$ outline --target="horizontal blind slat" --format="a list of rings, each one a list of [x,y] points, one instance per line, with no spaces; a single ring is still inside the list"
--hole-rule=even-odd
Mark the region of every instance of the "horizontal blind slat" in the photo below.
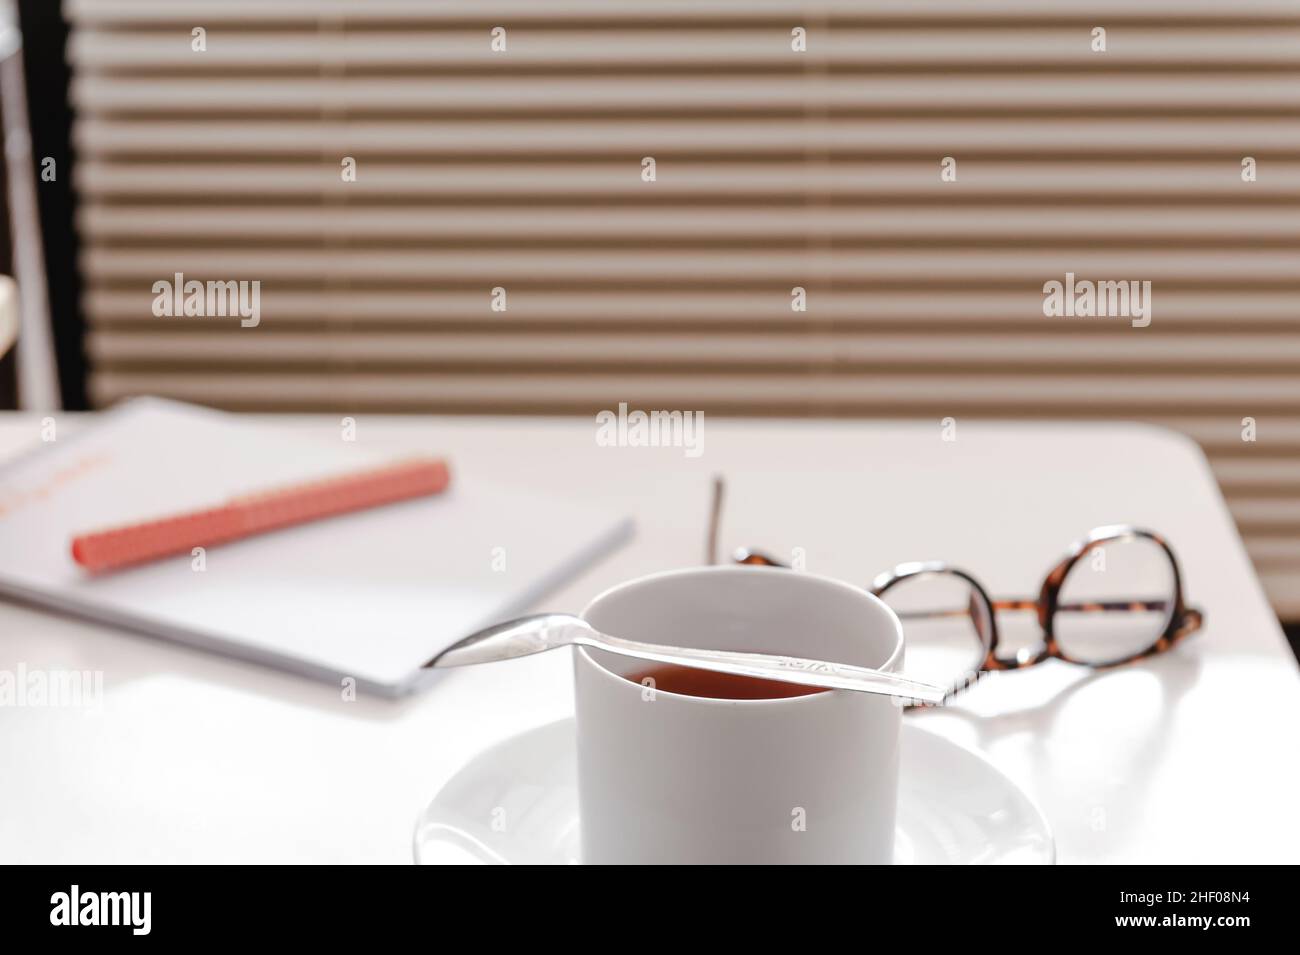
[[[746,163],[658,160],[655,182],[641,180],[642,157],[634,154],[621,161],[560,162],[388,163],[357,160],[357,179],[351,183],[340,178],[341,159],[320,162],[214,163],[159,164],[89,160],[77,166],[76,185],[89,198],[173,197],[236,200],[258,197],[341,202],[368,197],[457,202],[528,198],[578,201],[607,200],[654,202],[696,200],[803,201],[881,201],[926,200],[938,202],[1036,198],[1050,200],[1130,197],[1150,202],[1153,197],[1193,196],[1206,200],[1257,202],[1300,199],[1300,161],[1281,160],[1268,163],[1265,180],[1242,182],[1239,161],[1227,159],[1167,163],[1133,160],[1103,163],[1063,162],[1041,163],[970,158],[961,163],[958,182],[944,182],[939,179],[940,156],[931,162],[869,161],[755,161]]]
[[[374,279],[426,283],[487,283],[485,287],[508,286],[508,281],[585,283],[597,281],[698,282],[758,281],[768,287],[815,285],[818,279],[841,282],[1015,283],[1036,291],[1042,304],[1041,283],[1075,273],[1080,280],[1091,276],[1158,282],[1270,282],[1300,286],[1294,253],[1261,249],[1248,256],[1225,257],[1212,250],[1024,250],[1011,257],[996,251],[966,250],[957,255],[935,256],[931,250],[743,250],[719,249],[705,256],[675,249],[592,249],[542,251],[531,248],[488,256],[466,249],[410,250],[406,249],[194,250],[90,248],[83,255],[83,267],[90,279],[116,278],[150,282],[182,273],[193,279],[313,280],[326,273],[337,279]]]
[[[518,31],[505,56],[491,48],[489,33],[483,27],[354,33],[307,30],[298,32],[218,34],[200,58],[191,47],[189,31],[180,29],[167,32],[78,31],[69,47],[69,61],[84,74],[131,69],[150,72],[250,68],[275,69],[337,67],[352,71],[389,72],[404,68],[450,69],[544,67],[568,71],[593,66],[659,68],[769,67],[810,69],[831,62],[837,70],[907,66],[939,67],[980,66],[1003,69],[1012,60],[1027,68],[1232,65],[1256,68],[1300,63],[1300,28],[1275,26],[1202,28],[1128,27],[1103,61],[1091,48],[1090,32],[1076,25],[1032,28],[895,29],[842,27],[816,32],[805,53],[794,53],[786,26],[751,27],[742,22],[726,30],[704,33],[683,27],[626,29],[555,27]]]
[[[1267,118],[1220,117],[1212,123],[1172,117],[1153,124],[1149,119],[1102,116],[1036,120],[947,118],[941,123],[902,116],[811,123],[800,117],[759,120],[741,117],[626,120],[616,116],[597,123],[556,119],[371,120],[359,117],[333,122],[323,119],[154,119],[81,117],[73,125],[75,143],[82,157],[113,155],[151,160],[160,152],[202,162],[228,161],[228,156],[309,157],[363,153],[367,160],[390,164],[404,156],[451,158],[502,156],[531,160],[550,155],[597,157],[619,154],[637,157],[648,149],[687,157],[713,153],[730,158],[798,154],[934,157],[996,154],[1006,156],[1113,154],[1204,159],[1215,156],[1260,154],[1271,159],[1294,158],[1300,151],[1300,125]]]
[[[329,291],[297,290],[273,284],[261,288],[261,302],[269,327],[316,321],[346,321],[361,326],[468,324],[483,323],[519,328],[532,324],[591,328],[648,325],[674,330],[685,324],[701,326],[731,326],[743,334],[747,329],[828,322],[845,329],[901,324],[910,329],[933,327],[945,335],[955,325],[1042,332],[1047,321],[1041,313],[1042,294],[1037,287],[1015,290],[949,289],[932,285],[914,289],[813,289],[809,313],[793,313],[788,291],[640,289],[626,290],[510,288],[507,314],[493,311],[490,289],[463,290],[442,286],[415,290],[390,287],[351,289],[325,275],[316,284]],[[1232,335],[1255,329],[1292,329],[1296,321],[1295,292],[1284,290],[1243,292],[1213,289],[1160,291],[1158,329],[1181,328]],[[120,287],[96,281],[85,294],[86,308],[105,324],[156,325],[160,320],[151,313],[155,295],[149,284],[136,279]]]
[[[1233,402],[1249,402],[1262,413],[1278,407],[1290,415],[1300,411],[1300,380],[1221,375],[1210,394],[1201,375],[1145,377],[1120,375],[1075,377],[1048,374],[988,377],[909,373],[896,375],[840,376],[787,373],[696,376],[680,372],[661,371],[639,375],[515,373],[506,376],[447,372],[434,376],[421,372],[287,373],[223,373],[202,377],[186,373],[104,372],[99,380],[115,385],[108,393],[121,396],[151,383],[167,392],[235,397],[244,389],[273,406],[281,404],[275,390],[283,384],[286,399],[309,394],[329,408],[345,400],[367,410],[401,401],[461,404],[473,399],[511,405],[530,401],[535,408],[553,401],[566,408],[607,407],[611,399],[644,402],[653,407],[701,407],[719,403],[771,408],[784,402],[803,411],[828,403],[877,407],[893,413],[910,406],[917,414],[959,403],[972,409],[1032,407],[1039,409],[1085,408],[1113,414],[1138,406],[1166,411],[1219,408]],[[1300,480],[1300,461],[1289,463],[1288,480]],[[330,393],[330,384],[336,380],[343,392]]]
[[[1236,0],[1228,13],[1219,0],[1147,0],[1138,6],[1127,0],[1062,0],[1048,7],[1039,0],[999,0],[973,5],[966,0],[874,0],[868,7],[859,0],[820,0],[811,8],[802,0],[699,0],[656,0],[654,4],[612,3],[607,0],[551,0],[542,7],[534,0],[442,0],[434,5],[422,0],[310,0],[188,0],[182,5],[171,0],[66,0],[67,17],[78,24],[193,24],[199,18],[215,23],[240,25],[259,22],[312,21],[358,25],[396,21],[407,23],[503,22],[508,19],[550,23],[569,21],[659,22],[730,21],[737,18],[800,21],[814,15],[867,22],[889,19],[925,22],[971,19],[1014,22],[1066,20],[1091,23],[1103,16],[1113,22],[1172,19],[1177,22],[1210,22],[1296,19],[1297,12],[1291,0]]]
[[[792,366],[811,360],[880,365],[941,366],[978,370],[984,366],[1036,369],[1045,365],[1103,373],[1124,368],[1160,371],[1163,365],[1180,368],[1204,366],[1207,372],[1248,367],[1289,371],[1300,364],[1300,335],[1258,335],[1228,340],[1220,336],[1186,336],[1178,338],[1099,337],[1087,334],[1023,335],[1007,338],[984,335],[927,336],[873,333],[820,332],[814,323],[804,330],[742,335],[696,334],[673,336],[640,333],[618,334],[583,331],[577,334],[533,333],[383,333],[338,330],[331,334],[279,332],[254,336],[204,328],[205,319],[159,320],[139,332],[94,331],[89,339],[92,356],[102,360],[234,361],[256,364],[292,358],[305,364],[342,352],[361,362],[455,361],[552,363],[603,362],[644,365],[705,363],[718,365],[760,362]]]
[[[360,112],[376,116],[405,112],[471,115],[545,113],[722,113],[823,110],[874,114],[907,110],[947,113],[971,110],[995,113],[1096,111],[1129,112],[1144,110],[1236,115],[1295,110],[1300,104],[1300,78],[1291,70],[1245,74],[1190,72],[1076,74],[1035,76],[1032,83],[1020,74],[849,76],[708,73],[692,76],[603,77],[600,83],[573,76],[512,77],[464,75],[451,80],[390,77],[311,78],[281,77],[271,84],[259,79],[173,76],[167,79],[119,77],[107,82],[97,76],[75,75],[70,87],[73,106],[85,111],[175,114],[188,117],[222,111],[242,114]]]

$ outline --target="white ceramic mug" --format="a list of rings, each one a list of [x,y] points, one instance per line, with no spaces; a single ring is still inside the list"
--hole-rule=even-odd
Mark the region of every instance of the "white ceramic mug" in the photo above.
[[[574,653],[582,852],[585,863],[892,863],[902,710],[889,698],[845,691],[759,700],[721,700],[679,695],[628,680],[655,665],[602,652],[580,649]],[[879,599],[848,583],[778,568],[748,566],[699,568],[662,573],[625,583],[598,596],[583,615],[598,630],[630,639],[708,648],[792,654],[896,671],[903,661],[903,631],[897,616]]]

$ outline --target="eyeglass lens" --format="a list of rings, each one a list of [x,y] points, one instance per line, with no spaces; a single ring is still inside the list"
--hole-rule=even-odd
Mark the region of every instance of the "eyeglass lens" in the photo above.
[[[886,590],[880,597],[899,615],[904,630],[905,644],[903,671],[910,677],[948,687],[962,687],[979,668],[987,651],[990,613],[987,603],[977,589],[963,577],[946,571],[903,577]]]
[[[1147,650],[1167,628],[1176,600],[1176,580],[1174,567],[1166,551],[1152,539],[1139,536],[1106,541],[1089,549],[1070,569],[1060,588],[1053,628],[1061,652],[1072,659],[1096,665],[1122,660]]]

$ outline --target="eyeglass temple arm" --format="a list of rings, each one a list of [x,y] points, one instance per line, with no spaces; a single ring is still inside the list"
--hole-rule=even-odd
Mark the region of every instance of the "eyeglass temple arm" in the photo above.
[[[718,544],[720,533],[720,524],[725,488],[725,479],[720,475],[715,475],[712,480],[711,503],[706,536],[705,555],[705,562],[709,565],[714,565],[718,563]]]
[[[1131,612],[1145,610],[1163,611],[1169,607],[1169,601],[1150,601],[1131,600],[1059,604],[1056,609],[1074,612]],[[1192,607],[1186,607],[1174,633],[1175,640],[1201,629],[1204,619],[1202,611]],[[939,611],[895,611],[901,619],[928,619],[969,616],[971,612],[965,608]],[[1039,604],[1033,600],[1001,600],[992,602],[994,610],[1036,610]]]
[[[1171,602],[1164,600],[1115,599],[1104,601],[1090,601],[1058,603],[1055,609],[1076,612],[1112,612],[1135,611],[1155,611],[1168,609]],[[995,610],[1037,610],[1038,600],[997,600],[992,603]]]
[[[1169,601],[1153,601],[1126,600],[1114,601],[1058,604],[1056,609],[1074,612],[1130,612],[1144,610],[1163,610],[1168,608]],[[896,611],[901,618],[918,619],[968,616],[970,611],[965,609],[930,611]],[[993,601],[992,606],[994,610],[1035,610],[1039,607],[1037,600],[1001,600]]]

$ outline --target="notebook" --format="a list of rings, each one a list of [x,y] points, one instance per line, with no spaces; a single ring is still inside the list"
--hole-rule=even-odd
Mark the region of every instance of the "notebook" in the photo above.
[[[74,534],[217,504],[241,494],[366,469],[411,455],[354,441],[319,439],[224,413],[159,399],[135,399],[101,415],[94,425],[50,442],[0,468],[0,593],[142,632],[336,682],[350,676],[361,689],[395,696],[425,686],[434,676],[420,665],[449,644],[474,631],[526,611],[555,588],[631,536],[630,518],[584,501],[555,498],[509,482],[459,479],[454,446],[417,449],[449,460],[452,486],[442,494],[347,514],[211,548],[198,560],[185,555],[92,578],[69,555]]]

